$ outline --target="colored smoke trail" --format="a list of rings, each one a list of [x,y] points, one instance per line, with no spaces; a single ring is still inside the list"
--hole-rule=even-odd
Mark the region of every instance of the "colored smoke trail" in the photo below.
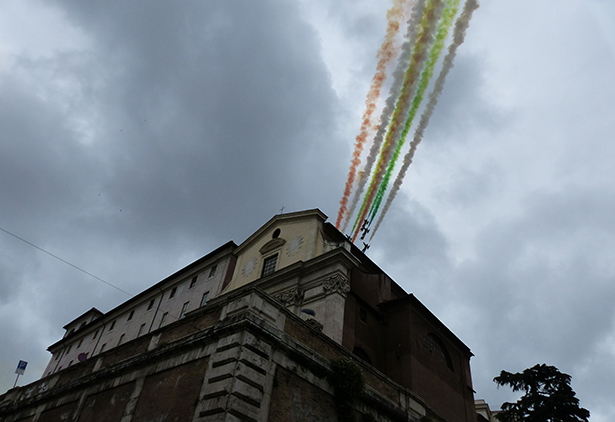
[[[397,66],[393,74],[393,82],[390,88],[389,94],[382,112],[380,120],[380,125],[374,138],[372,146],[368,155],[364,169],[364,176],[358,182],[357,187],[350,206],[346,211],[344,221],[341,231],[345,232],[351,217],[362,194],[373,164],[377,157],[379,151],[391,116],[395,107],[395,102],[398,97],[402,87],[405,72],[410,62],[412,50],[418,36],[419,24],[421,20],[425,6],[427,0],[417,0],[412,10],[411,16],[408,22],[407,31],[405,36],[406,40],[402,46],[400,55]]]
[[[430,95],[429,101],[422,115],[410,146],[410,150],[404,158],[403,164],[390,192],[381,214],[372,232],[370,241],[379,227],[390,206],[401,186],[407,170],[411,163],[415,152],[422,139],[427,126],[443,89],[446,77],[453,66],[453,62],[457,52],[458,47],[464,42],[465,36],[473,13],[479,6],[477,0],[467,0],[462,13],[455,24],[453,36],[453,41],[449,47],[447,55],[445,56],[442,69],[434,85],[434,89]]]
[[[417,88],[419,76],[425,63],[427,50],[432,45],[437,24],[443,11],[444,3],[440,0],[431,0],[427,5],[421,21],[421,26],[419,34],[412,56],[410,65],[406,72],[401,92],[391,119],[386,138],[381,151],[376,168],[354,226],[352,241],[356,240],[360,227],[356,224],[364,220],[368,212],[382,180],[386,168],[403,130],[405,121],[404,117],[409,111],[411,103]]]
[[[374,201],[370,210],[368,219],[371,223],[378,211],[399,157],[407,135],[422,102],[430,81],[433,75],[437,62],[444,47],[445,42],[453,23],[459,8],[460,0],[448,0],[437,30],[435,41],[431,49],[427,63],[421,77],[418,90],[412,102],[412,106],[408,114],[402,134],[397,146],[389,163],[385,174],[379,187]]]
[[[379,59],[377,66],[377,71],[372,80],[371,86],[366,99],[366,109],[363,115],[360,132],[355,141],[355,148],[352,157],[351,164],[342,199],[340,201],[340,207],[335,227],[339,228],[342,219],[345,213],[356,175],[357,169],[360,163],[360,157],[370,129],[372,126],[372,116],[376,108],[376,103],[379,99],[382,86],[386,78],[386,68],[388,64],[394,56],[394,43],[395,37],[399,30],[400,25],[400,21],[403,17],[403,8],[405,0],[395,0],[392,6],[387,13],[387,26],[385,39],[377,55]]]

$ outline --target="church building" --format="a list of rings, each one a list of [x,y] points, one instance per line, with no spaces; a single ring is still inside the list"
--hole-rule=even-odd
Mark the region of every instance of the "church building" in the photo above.
[[[330,223],[319,209],[275,215],[241,244],[230,241],[106,313],[93,308],[66,324],[64,337],[48,347],[52,356],[40,380],[0,395],[0,422],[107,421],[135,422],[164,421],[337,421],[340,403],[332,382],[332,363],[342,359],[353,362],[361,371],[365,386],[352,405],[356,421],[412,421],[477,422],[470,368],[471,350],[412,294],[406,292]],[[412,276],[403,282],[411,286]]]

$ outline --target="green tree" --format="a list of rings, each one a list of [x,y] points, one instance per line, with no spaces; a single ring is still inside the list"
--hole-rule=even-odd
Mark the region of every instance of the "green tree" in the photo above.
[[[503,422],[587,422],[590,415],[589,411],[579,406],[579,401],[570,385],[571,376],[560,372],[556,367],[543,364],[538,364],[519,373],[510,373],[504,370],[493,380],[499,385],[506,385],[511,387],[513,391],[522,391],[526,393],[515,403],[503,403],[502,412],[497,415],[498,419]]]

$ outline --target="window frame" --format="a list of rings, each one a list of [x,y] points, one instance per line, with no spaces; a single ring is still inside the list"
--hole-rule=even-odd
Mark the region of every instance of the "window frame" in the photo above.
[[[276,271],[279,258],[279,252],[275,253],[263,258],[263,262],[261,272],[261,277],[265,277],[272,274]],[[269,264],[273,261],[273,266],[272,268]]]
[[[180,319],[185,317],[185,315],[188,311],[188,307],[190,302],[189,300],[182,305],[182,309],[180,313]]]
[[[159,328],[163,328],[166,324],[166,321],[168,317],[168,312],[165,312],[161,317],[161,318],[158,329]]]
[[[204,293],[201,300],[199,308],[205,306],[209,297],[210,291],[208,291]]]

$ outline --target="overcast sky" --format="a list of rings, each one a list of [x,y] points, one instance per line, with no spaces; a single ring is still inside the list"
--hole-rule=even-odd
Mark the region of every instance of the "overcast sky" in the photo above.
[[[388,2],[368,0],[157,1],[1,0],[0,5],[0,227],[133,294],[138,293],[229,240],[240,243],[284,206],[286,212],[318,207],[335,222],[368,87],[376,65],[376,52],[384,36]],[[494,409],[517,396],[491,382],[501,370],[516,371],[544,362],[574,376],[572,385],[594,422],[615,420],[615,165],[615,4],[610,0],[485,0],[475,14],[438,106],[400,192],[374,240],[368,255],[402,286],[412,292],[471,348],[475,398],[485,398]],[[0,393],[13,386],[15,366],[20,359],[30,362],[20,384],[38,380],[51,355],[45,349],[64,335],[63,325],[92,307],[108,311],[129,297],[5,233],[0,234]]]

